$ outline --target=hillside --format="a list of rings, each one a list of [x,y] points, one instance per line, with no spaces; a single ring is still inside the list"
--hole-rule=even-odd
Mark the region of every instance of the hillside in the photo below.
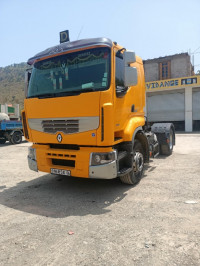
[[[14,104],[15,103],[19,103],[20,105],[20,109],[24,108],[23,107],[24,95],[24,83],[25,71],[27,68],[27,64],[25,63],[21,63],[19,64],[15,64],[8,66],[4,67],[0,67],[0,103],[4,104],[5,103],[10,103]]]

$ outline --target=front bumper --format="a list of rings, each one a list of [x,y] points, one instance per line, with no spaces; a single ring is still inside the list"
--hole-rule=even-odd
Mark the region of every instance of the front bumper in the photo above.
[[[35,159],[31,158],[28,155],[28,160],[29,168],[34,171],[40,171],[44,172],[51,173],[51,168],[62,170],[69,170],[72,176],[76,177],[106,179],[112,179],[117,177],[117,161],[115,160],[109,163],[94,166],[90,165],[90,161],[91,153],[95,152],[100,153],[100,152],[107,153],[114,151],[111,147],[105,148],[82,147],[78,150],[74,150],[60,149],[50,148],[49,145],[43,145],[33,144],[31,148],[35,149],[36,154]],[[70,165],[64,165],[66,161]],[[59,160],[63,164],[59,166]]]
[[[116,160],[110,163],[94,166],[89,166],[89,176],[90,178],[105,179],[112,179],[117,177],[117,165]]]
[[[33,159],[28,156],[27,155],[28,163],[30,170],[32,170],[38,172],[38,170],[37,161]]]

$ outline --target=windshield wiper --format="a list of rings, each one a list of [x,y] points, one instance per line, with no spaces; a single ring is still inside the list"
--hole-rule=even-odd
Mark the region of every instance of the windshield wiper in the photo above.
[[[81,93],[78,91],[79,92],[75,91],[73,92],[72,90],[71,92],[67,92],[53,93],[42,94],[30,96],[27,98],[37,98],[41,99],[48,98],[53,98],[67,96],[79,95]]]
[[[42,94],[30,96],[26,97],[29,98],[48,98],[55,97],[55,93],[50,93],[52,94],[48,93],[46,94]]]
[[[88,89],[84,89],[73,91],[67,92],[51,93],[42,94],[30,96],[26,98],[37,98],[41,99],[48,98],[54,98],[58,97],[71,96],[80,95],[81,93],[92,92],[97,90],[93,88],[86,88]]]
[[[54,93],[51,94],[49,93],[45,94],[39,95],[36,96],[40,99],[45,98],[49,98],[56,97],[56,94]]]
[[[56,97],[71,96],[78,95],[81,93],[78,91],[72,91],[68,92],[64,92],[54,93],[56,95],[52,97]]]
[[[89,89],[83,89],[79,91],[80,93],[91,92],[95,91],[97,89],[91,88],[87,88]]]
[[[87,89],[78,90],[67,92],[61,92],[57,93],[47,94],[38,95],[37,97],[41,99],[41,98],[45,98],[58,97],[71,96],[80,95],[82,93],[88,92],[92,92],[96,90],[93,88],[89,88]]]

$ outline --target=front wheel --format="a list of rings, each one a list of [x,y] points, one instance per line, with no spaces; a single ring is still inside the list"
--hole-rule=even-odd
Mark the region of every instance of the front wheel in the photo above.
[[[135,140],[133,150],[133,157],[132,170],[128,173],[123,176],[120,176],[120,180],[124,183],[128,184],[133,185],[137,184],[141,179],[143,175],[144,169],[144,151],[141,142],[140,142],[137,140]]]

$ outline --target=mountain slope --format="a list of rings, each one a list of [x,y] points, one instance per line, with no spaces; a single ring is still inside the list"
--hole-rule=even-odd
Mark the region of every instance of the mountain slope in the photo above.
[[[15,103],[19,103],[20,105],[20,109],[24,108],[23,107],[24,95],[24,90],[23,92],[24,87],[24,83],[25,71],[27,68],[27,64],[25,63],[21,63],[19,64],[15,64],[8,66],[4,67],[0,67],[0,102],[1,104],[10,103],[14,104]]]

